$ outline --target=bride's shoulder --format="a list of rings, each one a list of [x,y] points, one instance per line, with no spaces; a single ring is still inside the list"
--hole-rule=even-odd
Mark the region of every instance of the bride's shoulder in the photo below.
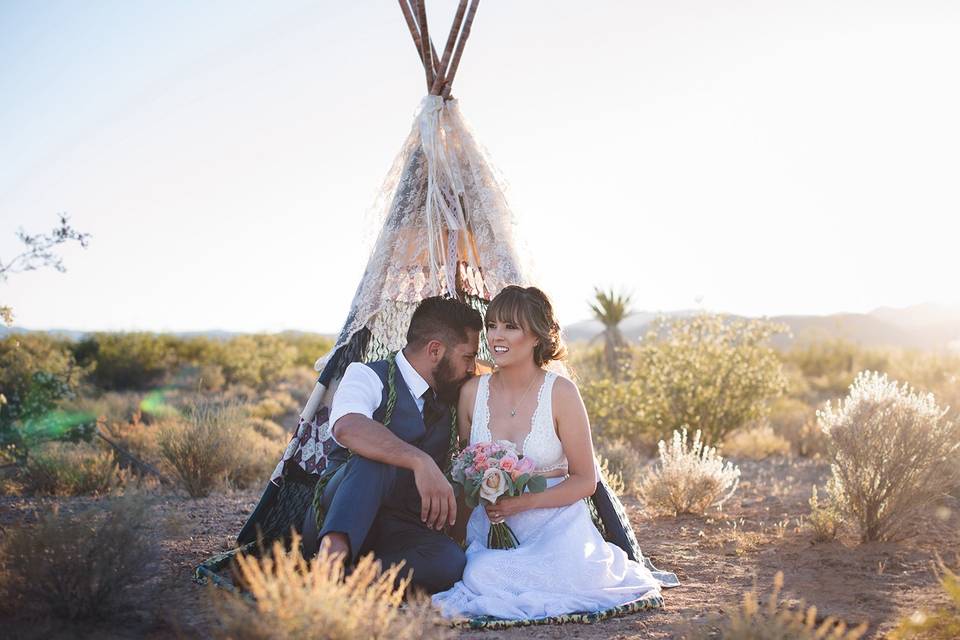
[[[459,397],[460,404],[466,401],[472,403],[476,396],[480,381],[482,376],[475,376],[470,378],[467,382],[463,384],[460,390]]]
[[[547,373],[555,377],[552,388],[552,398],[554,402],[558,401],[572,401],[579,400],[580,396],[579,387],[569,378],[557,373]]]

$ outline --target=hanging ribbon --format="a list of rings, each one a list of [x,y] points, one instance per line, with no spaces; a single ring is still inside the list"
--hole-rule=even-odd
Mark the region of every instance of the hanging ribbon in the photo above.
[[[465,215],[460,203],[464,193],[464,184],[455,151],[447,149],[446,142],[447,137],[444,127],[444,99],[440,96],[427,95],[423,100],[418,120],[422,146],[427,162],[427,185],[425,215],[428,237],[428,246],[431,275],[435,282],[437,293],[442,292],[444,283],[448,295],[456,298],[456,260],[459,231],[466,228]],[[448,233],[446,248],[443,241],[444,227]],[[440,279],[443,271],[445,283]]]

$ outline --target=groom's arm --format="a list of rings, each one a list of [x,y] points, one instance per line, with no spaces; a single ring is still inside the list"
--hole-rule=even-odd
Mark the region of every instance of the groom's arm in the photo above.
[[[334,426],[335,438],[341,445],[366,458],[413,471],[417,489],[421,499],[421,520],[430,527],[440,531],[447,524],[453,525],[456,519],[457,507],[452,487],[433,459],[423,451],[399,438],[384,425],[361,414],[350,413],[338,419]]]
[[[331,409],[331,419],[334,440],[342,446],[368,459],[413,471],[417,489],[422,502],[421,519],[432,528],[441,529],[447,524],[454,524],[456,516],[456,503],[451,486],[432,458],[423,451],[399,438],[384,425],[371,418],[382,398],[383,384],[370,368],[360,363],[353,363],[347,369],[336,392]]]

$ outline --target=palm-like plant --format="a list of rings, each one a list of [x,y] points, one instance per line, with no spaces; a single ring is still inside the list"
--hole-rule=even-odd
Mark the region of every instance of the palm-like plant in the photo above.
[[[616,293],[612,288],[607,292],[595,286],[594,291],[594,298],[589,304],[595,318],[604,325],[605,357],[608,369],[613,376],[617,378],[620,367],[620,353],[625,345],[625,340],[619,328],[620,323],[633,312],[630,307],[631,295],[626,293]]]

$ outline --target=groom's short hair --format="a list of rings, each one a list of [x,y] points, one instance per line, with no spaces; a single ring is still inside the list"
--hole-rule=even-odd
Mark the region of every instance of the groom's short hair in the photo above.
[[[450,347],[467,341],[467,330],[471,329],[480,332],[483,327],[482,315],[477,310],[454,298],[436,296],[423,299],[415,309],[407,333],[407,344],[415,348],[422,347],[432,340],[438,340]]]

